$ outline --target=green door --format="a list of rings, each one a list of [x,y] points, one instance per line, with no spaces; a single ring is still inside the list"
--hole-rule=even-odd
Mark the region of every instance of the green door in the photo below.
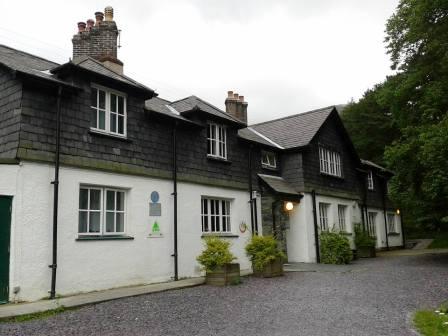
[[[0,196],[0,303],[6,303],[9,298],[9,266],[10,235],[11,217],[11,213],[12,197],[4,196]]]

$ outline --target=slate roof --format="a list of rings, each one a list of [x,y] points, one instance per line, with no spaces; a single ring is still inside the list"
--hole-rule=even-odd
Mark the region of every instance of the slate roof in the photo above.
[[[118,73],[112,70],[105,66],[100,62],[88,56],[82,56],[77,59],[61,65],[51,70],[52,73],[56,73],[69,66],[75,66],[102,76],[110,78],[116,80],[125,84],[142,90],[147,91],[152,94],[155,92],[151,89],[127,76]]]
[[[286,149],[301,147],[308,145],[328,117],[335,108],[334,106],[331,106],[319,109],[278,119],[253,125],[249,127],[266,137],[275,143]]]
[[[259,178],[264,182],[274,191],[282,195],[291,196],[295,198],[300,198],[303,196],[299,193],[293,188],[281,177],[270,175],[258,174]]]
[[[0,63],[8,68],[23,74],[38,78],[39,78],[63,85],[73,86],[72,84],[59,79],[57,77],[50,73],[50,70],[60,65],[59,64],[34,55],[9,47],[4,45],[0,45]]]
[[[193,124],[193,122],[187,119],[178,113],[176,113],[176,110],[172,107],[170,106],[171,102],[167,100],[157,97],[153,98],[145,101],[145,109],[165,116],[167,117],[176,119]]]
[[[185,113],[198,109],[201,111],[219,118],[227,120],[236,123],[244,125],[245,124],[228,114],[222,110],[211,104],[201,99],[193,95],[177,101],[172,102],[171,106],[181,113]]]

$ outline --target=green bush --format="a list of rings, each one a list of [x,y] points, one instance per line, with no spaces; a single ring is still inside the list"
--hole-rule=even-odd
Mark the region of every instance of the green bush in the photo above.
[[[253,236],[250,241],[245,248],[248,256],[252,262],[253,266],[255,270],[261,272],[267,264],[279,258],[284,259],[286,258],[285,254],[279,249],[277,243],[276,239],[272,236]]]
[[[360,247],[374,247],[376,246],[376,242],[375,238],[371,237],[367,232],[363,230],[360,224],[355,224],[355,236],[354,241],[357,248]]]
[[[219,267],[230,263],[237,258],[230,252],[230,242],[224,240],[217,237],[207,237],[204,241],[205,248],[203,252],[197,257],[197,261],[203,266],[203,269],[210,272],[214,270]]]
[[[348,264],[352,259],[352,253],[349,242],[348,238],[342,234],[338,232],[322,232],[320,236],[320,240],[321,262],[325,264]]]

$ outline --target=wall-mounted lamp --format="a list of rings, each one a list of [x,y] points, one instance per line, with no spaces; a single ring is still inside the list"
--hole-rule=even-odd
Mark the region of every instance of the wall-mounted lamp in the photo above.
[[[295,205],[291,202],[285,202],[285,203],[284,207],[286,211],[289,211],[293,210],[294,206]]]
[[[396,212],[397,215],[400,215],[400,209],[397,209]]]

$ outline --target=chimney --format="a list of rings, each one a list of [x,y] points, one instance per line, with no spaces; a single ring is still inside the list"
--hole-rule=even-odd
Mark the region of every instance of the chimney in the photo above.
[[[247,109],[248,103],[244,101],[244,96],[241,96],[237,93],[232,92],[234,91],[228,91],[228,95],[225,101],[226,110],[226,114],[227,113],[237,119],[246,124],[247,124]]]
[[[83,22],[78,23],[78,33],[74,35],[72,39],[73,47],[73,60],[75,61],[83,56],[89,56],[99,61],[105,66],[118,73],[123,75],[123,64],[117,57],[117,41],[119,32],[116,24],[113,18],[113,8],[109,6],[104,9],[105,16],[102,12],[96,12],[95,15],[96,23],[91,19],[87,21],[87,29],[85,23]]]

